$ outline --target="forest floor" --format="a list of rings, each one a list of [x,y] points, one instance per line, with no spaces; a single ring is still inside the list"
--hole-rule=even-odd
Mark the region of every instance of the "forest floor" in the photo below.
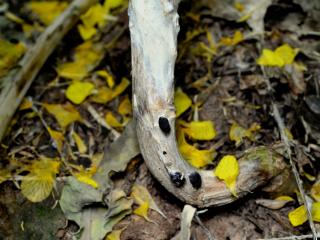
[[[28,240],[35,239],[73,239],[82,235],[82,239],[103,239],[108,232],[106,239],[162,240],[170,239],[177,235],[180,229],[181,214],[184,204],[169,193],[153,178],[143,161],[142,156],[136,154],[134,145],[124,135],[132,117],[131,106],[131,57],[127,10],[127,2],[117,0],[97,6],[69,31],[42,67],[13,118],[0,148],[0,239]],[[212,139],[206,140],[186,138],[186,144],[195,148],[196,156],[183,155],[195,166],[212,170],[224,155],[240,156],[244,151],[260,145],[282,150],[289,166],[297,169],[304,192],[299,192],[293,172],[277,182],[273,181],[268,185],[228,205],[197,212],[191,226],[191,239],[203,240],[208,239],[267,239],[311,234],[310,225],[320,230],[320,216],[313,216],[314,221],[307,221],[305,212],[289,222],[288,214],[304,204],[304,199],[311,205],[320,201],[320,16],[320,2],[307,0],[215,1],[200,0],[196,1],[181,1],[179,8],[180,22],[180,32],[178,38],[178,54],[175,71],[176,88],[184,100],[184,109],[177,120],[177,129],[191,121],[212,121],[214,132]],[[67,3],[47,1],[49,5],[40,7],[30,1],[0,1],[0,57],[0,78],[16,67],[18,60],[35,42],[40,33],[67,7]],[[96,188],[101,179],[94,177],[101,167],[110,177],[105,177],[106,184],[101,194],[85,187]],[[103,168],[103,154],[110,158],[118,154],[108,167]],[[119,136],[124,138],[110,150],[110,143],[116,143]],[[73,185],[72,179],[76,179],[84,185]],[[295,220],[299,222],[295,228],[291,223]],[[49,8],[50,2],[56,4],[54,8]],[[91,213],[91,222],[85,218]],[[98,237],[95,232],[98,228],[101,232]],[[206,159],[199,163],[199,158]]]

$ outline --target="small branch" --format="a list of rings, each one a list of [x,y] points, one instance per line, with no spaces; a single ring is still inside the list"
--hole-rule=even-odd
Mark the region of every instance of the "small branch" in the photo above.
[[[276,238],[260,239],[257,240],[294,240],[309,239],[314,237],[319,238],[320,238],[320,235],[314,235],[310,234],[308,235],[292,236],[284,237]]]
[[[92,105],[88,104],[87,107],[88,112],[89,112],[94,119],[102,126],[109,130],[113,135],[115,138],[115,139],[119,137],[121,134],[111,127],[100,115],[95,109]]]
[[[305,192],[303,187],[303,183],[301,179],[300,178],[298,171],[294,162],[293,162],[291,149],[290,148],[290,144],[286,134],[285,133],[285,126],[283,121],[280,115],[279,110],[276,104],[272,102],[272,108],[275,121],[276,120],[278,127],[280,131],[281,138],[285,145],[286,151],[288,155],[290,163],[299,191],[300,192],[302,196],[303,202],[307,210],[308,219],[311,230],[313,234],[313,238],[316,239],[318,238],[316,236],[317,234],[313,220],[311,211],[310,206],[307,201]]]
[[[39,37],[34,45],[26,53],[16,69],[11,71],[4,79],[2,79],[3,88],[0,94],[0,142],[4,136],[5,132],[10,121],[17,108],[21,102],[34,79],[47,59],[65,35],[77,22],[80,16],[88,10],[97,0],[74,0],[71,4]]]

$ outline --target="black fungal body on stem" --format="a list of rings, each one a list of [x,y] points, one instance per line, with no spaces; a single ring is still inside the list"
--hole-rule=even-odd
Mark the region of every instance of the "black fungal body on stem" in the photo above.
[[[170,178],[172,182],[176,187],[180,187],[183,186],[184,182],[185,184],[185,179],[180,172],[176,172],[174,173],[170,173]]]
[[[195,189],[199,189],[200,188],[202,184],[202,180],[200,174],[196,172],[194,172],[189,175],[189,179],[191,184]]]
[[[168,135],[170,133],[171,129],[168,119],[164,117],[160,117],[158,121],[160,129],[161,129],[164,134]]]

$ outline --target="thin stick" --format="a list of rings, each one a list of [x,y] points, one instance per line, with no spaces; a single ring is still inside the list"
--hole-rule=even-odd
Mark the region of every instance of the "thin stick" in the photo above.
[[[277,105],[274,103],[272,103],[272,108],[275,121],[276,120],[278,127],[280,131],[281,138],[285,145],[286,151],[288,155],[290,163],[299,191],[300,192],[302,196],[303,202],[307,210],[308,219],[311,230],[313,234],[313,239],[317,239],[316,234],[317,236],[317,234],[314,223],[312,218],[312,214],[310,209],[310,205],[308,203],[306,199],[306,195],[303,187],[303,183],[301,179],[300,178],[298,171],[294,162],[293,163],[292,154],[290,147],[289,141],[286,134],[285,133],[285,126],[279,112]]]
[[[310,234],[306,235],[294,236],[283,237],[277,238],[259,239],[257,240],[294,240],[309,239],[314,237],[314,235]],[[320,235],[315,235],[315,237],[320,238]]]
[[[75,0],[39,37],[33,47],[29,49],[17,67],[8,74],[2,81],[3,88],[0,94],[0,142],[4,136],[5,132],[10,121],[17,108],[21,102],[34,79],[47,59],[65,35],[76,23],[81,15],[89,9],[97,0]]]

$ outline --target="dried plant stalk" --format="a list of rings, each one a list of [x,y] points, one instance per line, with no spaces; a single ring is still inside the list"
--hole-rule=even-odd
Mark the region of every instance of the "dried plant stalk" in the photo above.
[[[32,82],[47,59],[65,35],[76,23],[81,15],[89,9],[98,0],[75,0],[70,5],[39,37],[34,45],[26,53],[16,69],[10,72],[5,78],[1,79],[1,85],[2,87],[0,95],[0,141],[2,140],[8,125],[13,115],[30,86]]]
[[[173,103],[174,91],[174,68],[177,52],[177,36],[179,28],[177,9],[178,5],[178,0],[131,0],[129,6],[129,24],[131,36],[132,57],[133,93],[133,102],[134,116],[136,120],[136,129],[141,152],[150,171],[165,188],[178,198],[187,203],[201,207],[215,206],[230,203],[236,199],[227,188],[225,184],[214,176],[213,171],[198,170],[190,166],[181,156],[178,150],[175,135],[175,111]],[[259,186],[264,184],[277,175],[286,167],[281,156],[277,154],[272,150],[265,147],[257,147],[245,153],[239,161],[240,172],[237,180],[236,191],[238,197],[242,196]]]

